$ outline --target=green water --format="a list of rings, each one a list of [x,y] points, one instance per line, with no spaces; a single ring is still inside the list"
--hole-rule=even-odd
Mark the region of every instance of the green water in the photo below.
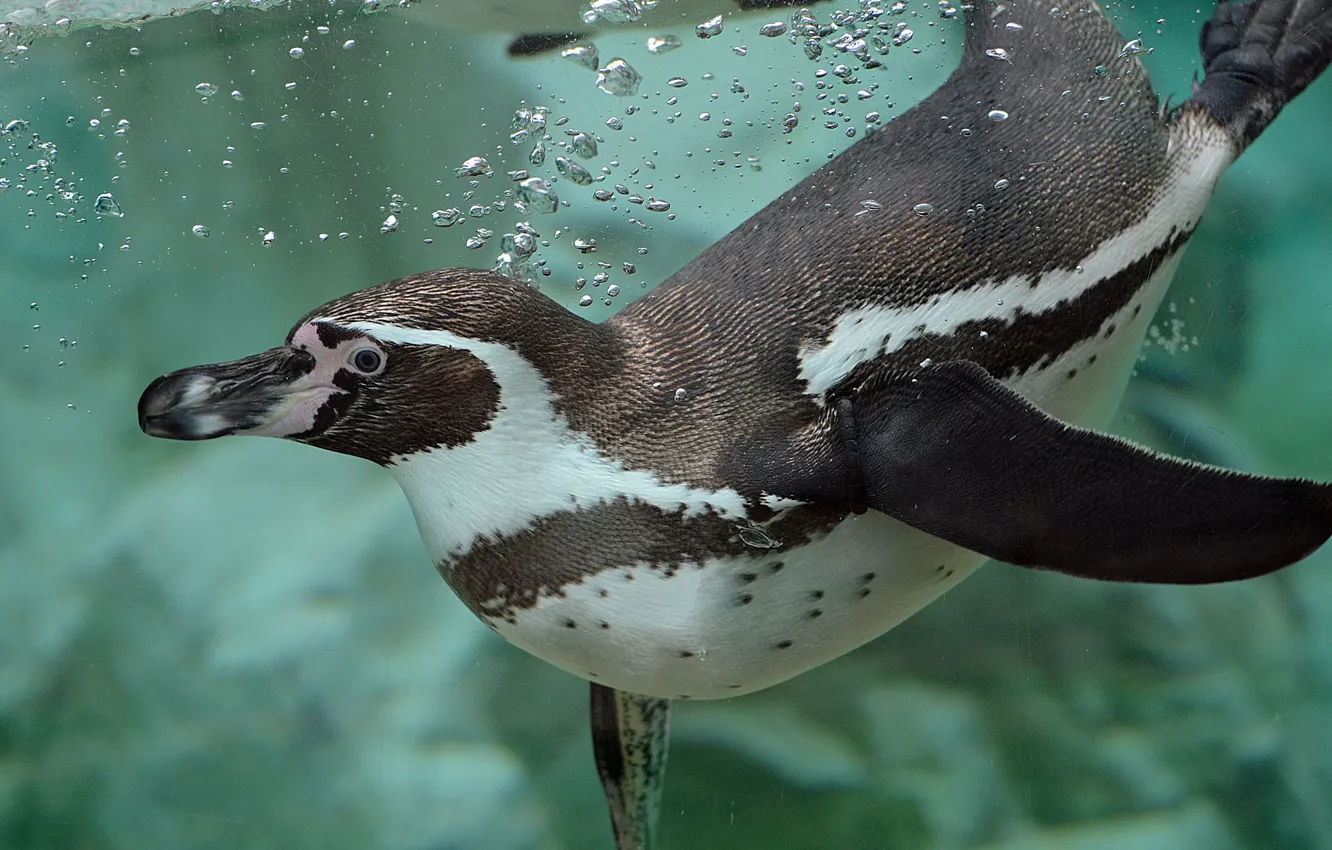
[[[756,31],[787,12],[729,19],[724,35],[704,41],[670,15],[595,37],[603,60],[623,55],[645,78],[635,97],[600,92],[594,72],[558,57],[508,61],[503,34],[450,29],[448,2],[365,14],[349,2],[198,14],[134,29],[78,29],[9,55],[0,73],[0,134],[0,409],[0,848],[193,848],[523,849],[608,847],[608,825],[589,752],[583,683],[528,658],[478,625],[431,570],[397,486],[372,465],[290,444],[244,439],[194,445],[148,440],[136,428],[134,404],[144,384],[166,370],[241,356],[278,343],[294,320],[321,301],[386,278],[446,265],[492,266],[520,220],[546,240],[525,271],[552,298],[592,317],[605,316],[666,276],[863,131],[865,113],[899,114],[950,71],[959,35],[930,4],[916,4],[915,40],[846,92],[848,122],[822,115],[816,72],[836,64]],[[890,848],[895,849],[1332,848],[1332,565],[1323,551],[1279,575],[1228,587],[1148,588],[1102,585],[992,565],[882,640],[785,685],[740,701],[680,707],[663,819],[663,848]],[[1178,275],[1117,428],[1155,445],[1252,470],[1332,477],[1332,85],[1325,79],[1296,102],[1225,177]],[[1158,93],[1184,100],[1195,63],[1196,6],[1113,7],[1124,33],[1144,36]],[[555,178],[557,154],[571,157],[605,182],[553,184],[566,205],[553,214],[519,211],[510,170]],[[536,136],[510,141],[515,110],[548,107],[546,162],[528,161]],[[597,156],[584,160],[556,148],[571,129],[599,137]],[[494,175],[459,178],[454,170],[471,156],[485,156]],[[650,54],[647,35],[678,34],[680,50]],[[459,223],[439,228],[431,213],[454,209]],[[795,100],[803,105],[794,132],[781,131]],[[631,197],[669,201],[670,211],[651,211]]]

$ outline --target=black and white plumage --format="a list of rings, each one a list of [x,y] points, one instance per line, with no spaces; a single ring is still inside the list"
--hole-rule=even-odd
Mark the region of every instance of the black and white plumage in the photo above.
[[[1184,583],[1226,581],[1264,574],[1299,560],[1332,535],[1332,487],[1307,481],[1256,477],[1162,457],[1084,428],[1104,427],[1119,401],[1145,331],[1220,174],[1332,57],[1332,0],[1268,0],[1220,5],[1201,36],[1206,75],[1189,102],[1163,111],[1138,60],[1090,0],[1063,10],[1017,0],[970,10],[962,66],[936,94],[819,169],[638,302],[600,326],[583,321],[534,291],[487,271],[451,268],[384,283],[324,304],[299,321],[283,346],[237,362],[182,370],[154,381],[139,401],[140,424],[153,435],[197,440],[235,433],[277,435],[379,462],[400,480],[438,570],[477,616],[515,644],[593,683],[598,759],[622,848],[646,846],[662,770],[669,699],[729,697],[764,688],[845,653],[896,625],[991,558],[1100,579]]]

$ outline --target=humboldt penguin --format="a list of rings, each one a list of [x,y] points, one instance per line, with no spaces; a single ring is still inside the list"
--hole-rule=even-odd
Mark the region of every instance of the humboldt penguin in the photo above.
[[[1200,33],[1204,77],[1184,104],[1163,108],[1138,57],[1092,0],[1057,6],[1037,0],[982,1],[965,10],[965,51],[959,68],[932,97],[835,157],[647,295],[602,324],[588,323],[530,287],[485,270],[446,268],[383,283],[326,303],[299,320],[280,347],[233,362],[182,369],[151,382],[137,407],[146,434],[189,441],[238,434],[279,436],[379,463],[401,483],[436,568],[479,619],[519,647],[591,682],[595,750],[620,850],[649,848],[664,767],[670,700],[735,697],[773,685],[878,637],[991,559],[1094,579],[1189,584],[1260,576],[1302,559],[1332,535],[1332,486],[1252,475],[1162,456],[1102,433],[1120,399],[1145,333],[1219,176],[1332,58],[1332,0],[1222,1]]]

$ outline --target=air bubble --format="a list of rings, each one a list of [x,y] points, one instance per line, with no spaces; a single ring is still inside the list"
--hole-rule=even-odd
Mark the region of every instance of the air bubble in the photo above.
[[[722,32],[724,25],[724,15],[719,14],[699,24],[695,27],[695,31],[698,37],[703,38],[709,38],[718,35]]]
[[[448,208],[450,209],[438,210],[431,213],[431,218],[434,225],[438,227],[449,227],[456,224],[463,214],[459,208]]]
[[[641,19],[643,11],[643,4],[637,0],[593,0],[583,12],[582,17],[583,22],[590,25],[596,23],[599,19],[614,23],[635,23]]]
[[[480,176],[491,177],[493,174],[493,170],[488,164],[485,158],[478,156],[474,156],[465,160],[460,167],[455,168],[455,174],[460,177],[467,177]]]
[[[584,133],[578,132],[570,139],[570,144],[574,153],[584,159],[590,159],[596,157],[598,153],[598,146],[596,140],[592,137]]]
[[[115,217],[124,217],[125,214],[114,197],[111,193],[102,193],[95,199],[94,206],[95,213],[102,215],[109,215]]]
[[[1126,42],[1115,58],[1121,59],[1125,59],[1131,56],[1139,54],[1145,50],[1142,38],[1137,38]]]
[[[578,185],[591,185],[594,181],[592,175],[581,164],[560,155],[555,162],[557,170],[568,179]]]
[[[590,70],[598,70],[599,56],[596,46],[588,44],[579,44],[568,47],[561,51],[561,57],[571,61]]]
[[[548,181],[539,177],[532,177],[521,182],[516,192],[518,201],[531,210],[541,213],[552,213],[557,210],[559,202],[557,195]]]
[[[680,47],[682,43],[676,36],[667,34],[668,35],[652,36],[647,39],[646,45],[649,53],[656,54],[663,54],[674,50]]]
[[[598,71],[597,86],[604,92],[617,96],[626,96],[636,93],[642,80],[641,75],[623,59],[618,58],[612,60],[603,68]]]

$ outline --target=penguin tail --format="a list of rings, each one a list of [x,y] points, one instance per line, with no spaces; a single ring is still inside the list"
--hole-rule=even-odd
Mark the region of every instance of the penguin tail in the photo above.
[[[1254,141],[1290,100],[1296,96],[1326,68],[1332,58],[1332,0],[1251,0],[1244,2],[1220,0],[1211,19],[1203,25],[1199,38],[1205,78],[1197,84],[1189,105],[1202,108],[1234,137],[1240,151]]]

